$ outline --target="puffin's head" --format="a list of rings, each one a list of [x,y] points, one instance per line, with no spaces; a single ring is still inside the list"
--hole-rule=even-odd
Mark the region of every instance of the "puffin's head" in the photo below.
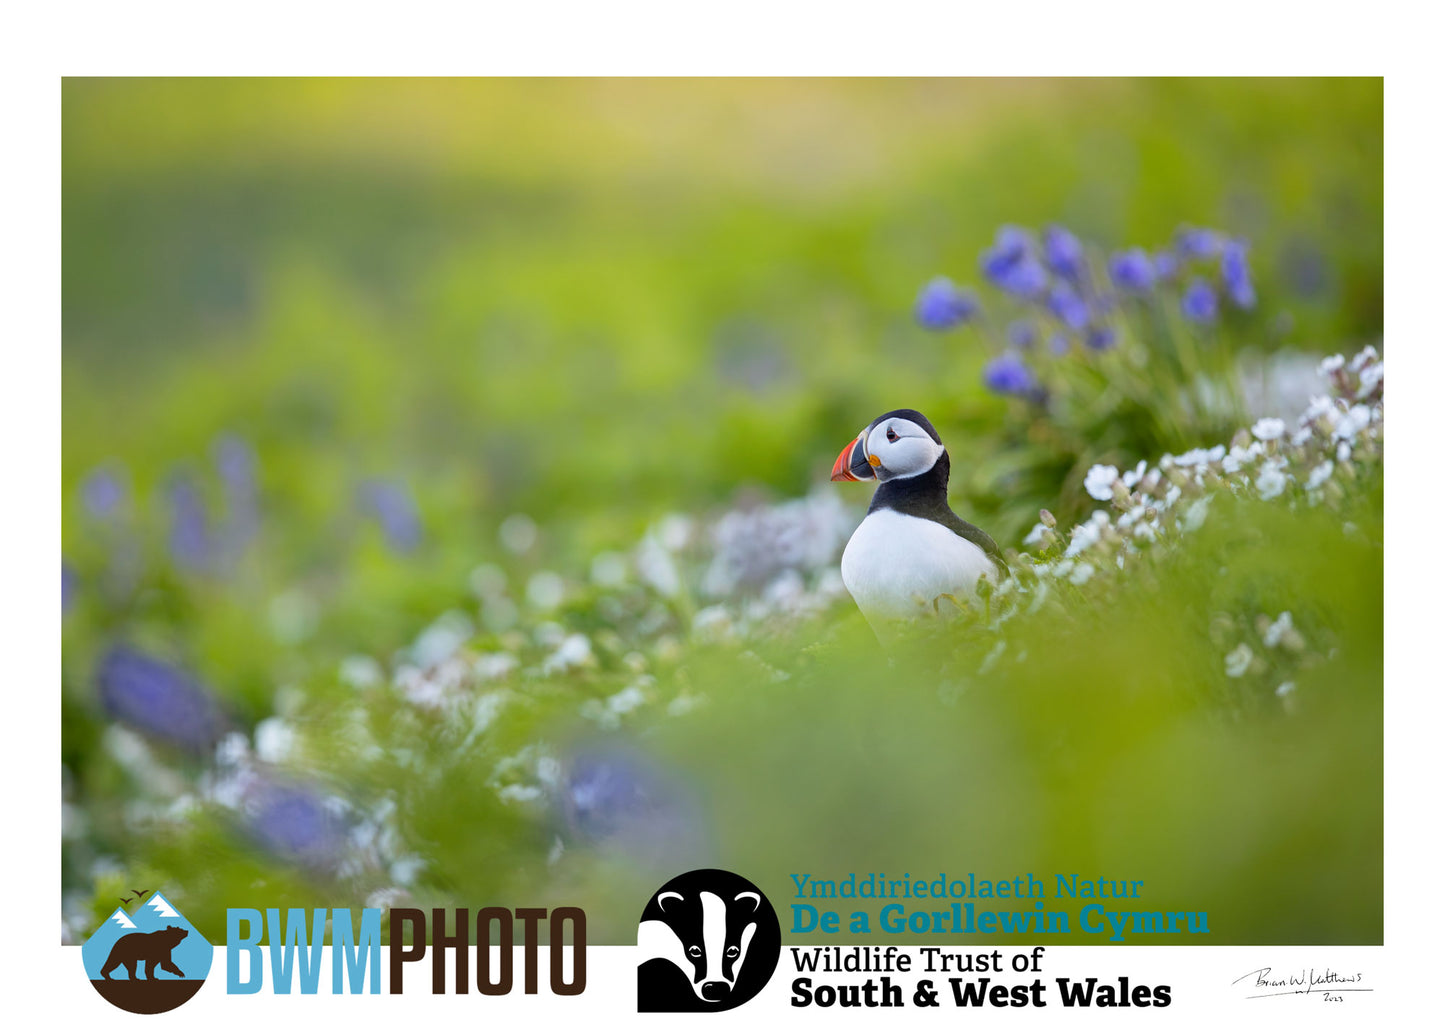
[[[846,446],[835,461],[831,477],[833,481],[876,479],[880,482],[920,475],[932,469],[945,451],[938,433],[924,415],[912,409],[899,409],[880,416],[862,430],[858,436]]]

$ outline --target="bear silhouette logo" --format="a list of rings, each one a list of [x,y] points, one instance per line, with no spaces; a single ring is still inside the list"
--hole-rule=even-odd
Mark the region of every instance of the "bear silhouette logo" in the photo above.
[[[122,966],[129,970],[129,978],[139,978],[139,963],[144,960],[146,966],[146,980],[156,980],[156,969],[160,968],[184,979],[184,974],[171,960],[172,952],[178,944],[189,936],[189,931],[182,927],[169,926],[162,930],[140,933],[129,933],[122,936],[114,943],[101,971],[102,979],[111,979],[111,973],[117,968]]]
[[[198,991],[209,972],[215,949],[158,891],[131,913],[119,906],[87,940],[82,949],[82,959],[93,986],[111,1004],[136,1014],[155,1014],[168,1011],[186,1002]]]

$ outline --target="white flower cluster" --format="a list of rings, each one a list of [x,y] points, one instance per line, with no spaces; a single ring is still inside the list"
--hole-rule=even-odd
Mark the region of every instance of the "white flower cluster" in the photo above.
[[[1365,465],[1383,457],[1383,361],[1372,346],[1348,360],[1339,354],[1323,360],[1318,372],[1330,381],[1335,395],[1315,397],[1293,426],[1278,418],[1262,418],[1224,444],[1161,457],[1153,468],[1142,462],[1125,474],[1112,465],[1093,465],[1083,482],[1089,497],[1110,503],[1112,512],[1099,509],[1063,536],[1047,512],[1024,540],[1025,547],[1041,551],[1038,559],[1024,554],[1012,578],[999,588],[1002,596],[1019,589],[1033,591],[1028,610],[1038,611],[1061,583],[1080,588],[1104,573],[1121,571],[1144,550],[1177,542],[1206,523],[1212,501],[1220,494],[1247,499],[1301,501],[1310,505],[1340,501],[1346,484]],[[1276,618],[1258,622],[1259,640],[1266,650],[1301,651],[1306,644],[1287,609]],[[1233,679],[1264,670],[1264,656],[1247,641],[1235,644],[1223,658],[1223,672]],[[1288,680],[1279,686],[1281,697],[1294,691],[1294,683]],[[1006,620],[1011,611],[1006,607],[996,620]]]

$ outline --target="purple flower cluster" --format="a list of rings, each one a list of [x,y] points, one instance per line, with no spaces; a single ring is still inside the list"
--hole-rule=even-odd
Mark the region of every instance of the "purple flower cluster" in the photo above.
[[[1245,243],[1214,230],[1181,226],[1170,244],[1154,252],[1136,245],[1093,260],[1085,244],[1066,228],[1054,224],[1037,233],[1013,225],[1001,227],[979,260],[982,279],[1022,308],[1007,328],[1008,349],[984,366],[983,383],[995,393],[1041,401],[1047,396],[1038,376],[1049,374],[1033,352],[1044,351],[1057,357],[1075,349],[1101,353],[1117,346],[1128,314],[1142,302],[1172,304],[1186,322],[1203,326],[1218,322],[1224,301],[1239,309],[1252,309],[1256,299]],[[940,276],[924,287],[914,308],[918,322],[929,329],[946,330],[982,318],[982,305],[973,293]]]
[[[978,310],[978,302],[973,293],[959,288],[947,277],[937,277],[924,286],[915,303],[915,316],[919,324],[929,329],[938,330],[949,329],[973,318]]]
[[[112,717],[141,731],[191,751],[201,751],[213,745],[223,733],[225,720],[213,696],[193,677],[179,668],[123,645],[111,647],[101,660],[95,673],[101,706]]]
[[[253,835],[264,848],[281,858],[314,868],[324,867],[335,859],[344,845],[345,827],[340,815],[315,792],[304,786],[266,781],[259,785],[248,808],[247,822]]]
[[[578,753],[566,774],[561,793],[561,808],[567,827],[576,838],[595,843],[616,843],[635,857],[650,860],[659,857],[707,857],[708,834],[694,795],[674,776],[637,751],[615,744]]]
[[[357,500],[362,511],[375,519],[380,526],[388,545],[397,552],[408,553],[416,549],[422,540],[421,520],[416,505],[409,492],[403,485],[390,481],[375,479],[361,483],[357,491]]]

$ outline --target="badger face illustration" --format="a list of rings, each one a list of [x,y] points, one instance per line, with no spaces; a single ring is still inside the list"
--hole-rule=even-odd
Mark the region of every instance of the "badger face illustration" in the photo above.
[[[677,944],[667,956],[688,975],[695,994],[701,1001],[718,1002],[730,993],[745,963],[749,946],[757,929],[756,915],[761,899],[757,891],[742,891],[727,897],[708,889],[689,895],[669,890],[657,894],[655,902],[663,918],[644,922],[643,926],[665,927]],[[672,943],[660,934],[663,944]]]
[[[776,913],[760,889],[745,878],[721,869],[701,869],[675,876],[650,897],[639,921],[639,1011],[721,1011],[740,1005],[760,993],[774,973],[781,950],[781,933]]]

